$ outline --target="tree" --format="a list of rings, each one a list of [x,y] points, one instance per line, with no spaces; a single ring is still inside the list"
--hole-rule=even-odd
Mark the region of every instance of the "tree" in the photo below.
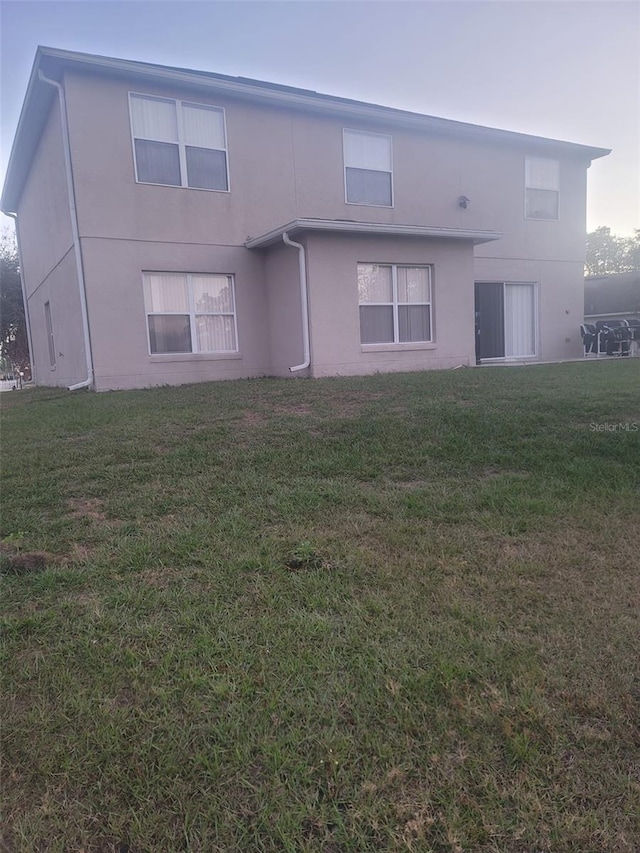
[[[635,229],[632,237],[627,241],[628,245],[627,250],[627,260],[631,267],[632,271],[640,271],[640,229]]]
[[[17,248],[15,236],[6,231],[0,239],[0,358],[13,369],[30,372],[30,360]]]
[[[587,274],[593,276],[627,272],[640,271],[640,229],[636,229],[632,237],[624,238],[612,234],[610,227],[602,226],[587,234],[586,267]]]

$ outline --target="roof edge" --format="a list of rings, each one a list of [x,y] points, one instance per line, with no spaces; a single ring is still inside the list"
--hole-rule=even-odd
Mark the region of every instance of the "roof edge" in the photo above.
[[[116,72],[161,78],[191,85],[195,83],[200,86],[226,92],[234,96],[264,99],[300,107],[305,106],[321,110],[376,119],[385,118],[390,121],[433,131],[450,132],[460,132],[501,138],[507,142],[520,141],[525,144],[545,144],[563,148],[588,157],[593,160],[611,154],[611,149],[600,148],[577,143],[429,115],[289,86],[254,79],[157,64],[64,50],[40,46],[37,51],[40,56],[55,61],[77,64]]]
[[[469,229],[458,229],[432,226],[402,225],[345,220],[333,220],[301,218],[275,228],[256,237],[249,237],[245,243],[246,249],[263,248],[278,242],[284,233],[296,233],[300,231],[308,231],[355,234],[370,234],[411,237],[429,237],[469,241],[475,245],[500,239],[504,235],[500,232]]]
[[[124,76],[166,80],[177,84],[216,91],[236,98],[272,102],[280,105],[360,119],[364,121],[381,122],[420,131],[443,135],[457,134],[480,141],[524,146],[558,152],[592,161],[610,154],[612,150],[417,113],[263,81],[123,59],[39,46],[37,50],[12,147],[0,204],[2,212],[15,212],[48,111],[53,93],[38,80],[38,71],[44,66],[48,76],[61,78],[64,71],[70,68]]]
[[[40,134],[47,118],[49,105],[53,97],[50,87],[43,85],[38,78],[44,47],[37,48],[11,149],[0,201],[0,211],[5,214],[16,213],[19,199],[40,138],[34,140],[35,132],[26,126],[30,124]],[[31,112],[39,116],[39,120],[29,122]]]

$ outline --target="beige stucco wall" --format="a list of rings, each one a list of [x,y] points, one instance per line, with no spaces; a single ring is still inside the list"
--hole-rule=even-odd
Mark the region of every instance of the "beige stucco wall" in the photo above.
[[[78,292],[76,266],[74,253],[71,249],[29,298],[29,313],[33,346],[32,363],[35,367],[36,380],[39,385],[68,386],[86,379],[86,364],[82,333],[82,318]],[[50,363],[44,306],[48,300],[50,304],[56,359],[55,367],[51,367]]]
[[[263,257],[244,248],[82,238],[87,288],[87,297],[97,390],[117,389],[260,376],[269,373],[269,335]],[[149,355],[142,277],[142,271],[230,274],[234,276],[238,332],[239,353],[219,355],[195,354]]]
[[[65,79],[69,104],[70,126],[81,234],[187,243],[243,244],[248,235],[256,236],[298,217],[349,219],[395,224],[414,224],[501,231],[506,235],[499,243],[478,247],[478,256],[582,261],[584,255],[586,163],[562,155],[561,160],[560,222],[543,222],[524,219],[524,163],[527,156],[557,156],[526,147],[421,133],[417,131],[314,113],[308,110],[262,105],[168,85],[68,75]],[[225,108],[228,141],[230,193],[135,184],[128,106],[128,91],[182,98]],[[342,135],[344,126],[393,135],[394,208],[345,204]],[[458,206],[460,194],[472,199],[466,211]]]
[[[538,319],[538,360],[551,361],[581,357],[583,353],[579,326],[583,322],[584,288],[583,265],[579,263],[534,260],[526,261],[476,258],[474,266],[475,281],[531,282],[536,284]]]
[[[266,283],[268,302],[270,364],[269,374],[279,376],[291,376],[290,367],[303,363],[303,345],[298,250],[280,243],[264,251]],[[308,370],[293,375],[308,375]]]
[[[553,155],[536,149],[438,136],[285,107],[267,106],[175,86],[69,74],[65,78],[77,204],[97,389],[118,388],[275,374],[290,376],[289,367],[303,360],[296,250],[279,246],[255,252],[244,249],[245,240],[297,218],[347,219],[394,224],[417,224],[504,232],[503,239],[476,247],[453,241],[315,234],[295,238],[307,244],[311,320],[312,376],[420,369],[474,362],[473,280],[534,281],[538,284],[540,359],[573,357],[580,354],[579,330],[585,226],[586,163],[561,155],[560,222],[539,222],[524,218],[524,157]],[[127,100],[130,91],[180,98],[225,108],[228,141],[230,193],[136,184]],[[197,355],[149,356],[141,279],[143,270],[231,273],[235,276],[240,355],[232,357]],[[77,281],[66,256],[72,245],[58,109],[55,102],[19,208],[27,288],[35,292],[65,257],[52,294],[52,315],[61,316],[53,300],[71,304],[77,297]],[[357,261],[433,264],[435,345],[372,350],[361,348],[355,274]],[[342,140],[343,127],[393,134],[394,208],[353,205],[345,203]],[[69,381],[84,380],[81,323],[69,325],[68,364],[81,365]],[[40,376],[47,375],[48,357],[34,325],[35,357],[47,359]],[[460,194],[472,199],[466,211],[457,206]],[[68,315],[78,317],[78,305]]]
[[[287,112],[171,88],[127,83],[123,81],[70,75],[65,80],[68,101],[70,141],[73,155],[80,235],[189,244],[243,245],[249,235],[257,235],[295,216],[295,186],[291,140],[291,117]],[[222,192],[136,183],[129,117],[128,95],[130,91],[181,98],[225,108],[228,141],[230,192]]]
[[[18,208],[24,268],[23,273],[27,294],[33,293],[65,255],[73,244],[68,193],[67,189],[59,106],[57,98],[53,102]]]
[[[307,237],[310,300],[312,376],[372,374],[376,372],[409,371],[475,364],[473,255],[471,243],[448,240],[314,234]],[[357,280],[357,262],[432,265],[434,343],[361,346]]]
[[[18,224],[21,246],[23,285],[27,294],[33,351],[31,355],[33,372],[39,385],[69,385],[83,380],[87,377],[80,304],[67,185],[59,104],[55,97],[18,207]],[[44,315],[44,305],[48,300],[50,304],[56,354],[56,366],[51,369]]]
[[[502,241],[478,247],[477,254],[510,258],[545,258],[583,260],[585,239],[586,165],[563,156],[561,163],[560,221],[544,222],[525,219],[524,161],[527,156],[556,156],[502,144],[489,144],[460,139],[427,135],[413,131],[325,117],[306,116],[294,122],[298,215],[319,218],[353,219],[396,224],[421,224],[441,227],[492,230],[504,233]],[[393,160],[394,208],[346,204],[344,200],[342,137],[342,126],[391,134],[393,141]],[[457,205],[461,194],[472,200],[466,210]]]

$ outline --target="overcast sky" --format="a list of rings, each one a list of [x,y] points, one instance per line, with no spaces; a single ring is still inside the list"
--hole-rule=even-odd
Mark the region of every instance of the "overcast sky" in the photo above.
[[[604,224],[620,235],[640,227],[640,4],[636,2],[561,0],[470,0],[373,2],[369,0],[323,0],[192,2],[133,0],[38,1],[0,2],[1,28],[2,182],[36,47],[41,45],[262,79],[439,116],[614,149],[611,155],[594,163],[589,171],[588,230]]]

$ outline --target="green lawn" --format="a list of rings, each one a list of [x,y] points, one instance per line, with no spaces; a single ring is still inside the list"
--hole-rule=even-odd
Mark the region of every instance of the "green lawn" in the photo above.
[[[510,853],[635,852],[640,845],[640,359],[524,368],[501,368],[311,381],[259,380],[100,394],[38,389],[3,394],[2,669],[3,842],[7,851],[78,853],[215,853],[219,851]]]

